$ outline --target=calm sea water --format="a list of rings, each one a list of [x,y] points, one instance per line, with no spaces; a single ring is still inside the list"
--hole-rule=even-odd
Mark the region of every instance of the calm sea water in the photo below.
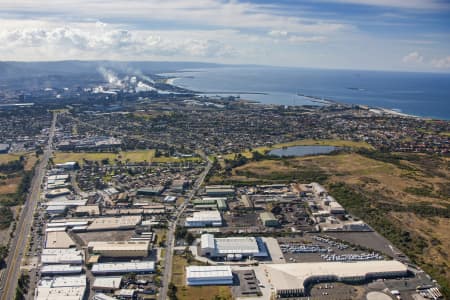
[[[355,104],[362,104],[374,107],[382,107],[413,115],[443,119],[450,119],[450,74],[391,72],[369,71],[329,70],[265,67],[221,67],[186,71],[168,74],[179,78],[174,80],[174,84],[197,91],[213,94],[218,93],[227,93],[240,96],[245,99],[254,100],[268,104],[294,105],[317,104],[308,99],[297,95],[302,94],[335,100],[339,102]],[[266,93],[264,94],[245,94],[247,93]]]

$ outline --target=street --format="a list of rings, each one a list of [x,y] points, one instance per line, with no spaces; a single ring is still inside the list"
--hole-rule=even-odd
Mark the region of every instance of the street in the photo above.
[[[209,172],[212,167],[212,162],[208,158],[204,157],[207,160],[208,164],[203,172],[194,184],[193,188],[183,204],[178,208],[176,217],[174,221],[169,224],[169,229],[167,235],[166,245],[167,245],[164,262],[164,274],[162,280],[162,286],[160,290],[159,297],[160,300],[164,300],[167,298],[168,286],[171,280],[172,274],[172,264],[173,252],[175,241],[174,236],[176,227],[179,221],[180,216],[182,215],[187,205],[192,199],[195,195],[205,179],[206,176]]]
[[[23,256],[27,243],[28,238],[33,220],[33,215],[40,196],[40,190],[41,184],[45,175],[47,164],[52,154],[53,142],[55,131],[57,117],[57,113],[54,111],[51,127],[49,131],[48,142],[40,161],[35,170],[27,200],[24,205],[13,237],[11,241],[9,254],[6,260],[6,269],[2,278],[1,286],[2,290],[1,296],[1,300],[7,300],[14,299],[16,291],[17,282],[20,275],[20,269]]]

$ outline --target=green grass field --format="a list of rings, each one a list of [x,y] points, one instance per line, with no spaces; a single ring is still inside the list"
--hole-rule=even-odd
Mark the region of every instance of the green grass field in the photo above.
[[[118,153],[104,152],[56,152],[54,159],[53,159],[55,163],[61,163],[69,161],[75,161],[79,163],[79,164],[83,164],[83,159],[96,161],[100,161],[104,159],[109,159],[112,163],[115,159],[124,162],[145,162],[143,161],[152,162],[167,163],[189,161],[201,161],[201,159],[197,157],[188,158],[166,157],[155,157],[155,150],[151,149],[149,150],[142,150],[126,151],[122,151]]]

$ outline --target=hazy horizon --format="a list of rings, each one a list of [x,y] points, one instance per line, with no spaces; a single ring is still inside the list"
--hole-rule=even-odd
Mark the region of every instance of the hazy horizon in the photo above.
[[[16,1],[5,0],[0,3],[0,58],[4,61],[114,60],[119,61],[183,61],[228,64],[249,64],[288,67],[429,72],[450,72],[450,2],[443,0],[415,0],[411,1],[389,0],[346,0],[294,1],[290,0],[270,1],[253,0],[241,1],[237,0],[229,1],[212,0],[132,1],[121,0],[105,1],[70,0],[41,1],[23,0]]]

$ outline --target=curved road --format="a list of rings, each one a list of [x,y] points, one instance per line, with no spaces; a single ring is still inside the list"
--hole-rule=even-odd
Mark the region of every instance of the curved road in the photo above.
[[[52,154],[52,145],[56,127],[57,113],[54,111],[51,127],[49,133],[48,142],[40,161],[35,170],[27,200],[24,205],[18,222],[15,230],[13,239],[11,241],[9,254],[6,261],[7,266],[5,270],[0,284],[1,292],[1,300],[10,300],[15,298],[17,282],[20,274],[20,268],[24,252],[26,251],[27,242],[33,220],[33,215],[40,196],[40,189],[45,173],[48,161]]]

